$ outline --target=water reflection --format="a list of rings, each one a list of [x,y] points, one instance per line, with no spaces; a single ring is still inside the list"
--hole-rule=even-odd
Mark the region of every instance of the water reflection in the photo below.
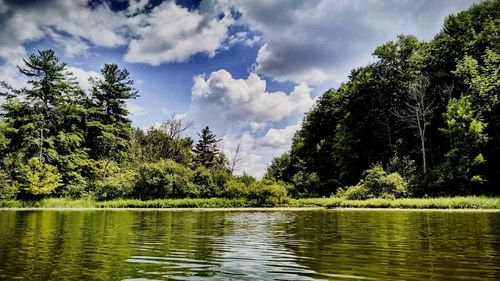
[[[24,278],[31,280],[271,280],[354,279],[413,279],[441,279],[500,280],[500,213],[387,211],[341,211],[329,210],[270,212],[190,211],[107,211],[0,211],[0,279]]]

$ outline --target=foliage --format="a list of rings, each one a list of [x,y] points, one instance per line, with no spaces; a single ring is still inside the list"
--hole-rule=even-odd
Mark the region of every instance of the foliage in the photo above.
[[[13,181],[9,178],[8,174],[3,171],[0,171],[0,199],[15,199],[20,190],[19,189],[19,185],[17,182]]]
[[[500,180],[500,147],[499,52],[500,0],[487,0],[445,20],[443,29],[429,42],[419,41],[415,36],[402,35],[376,48],[373,53],[376,60],[368,65],[352,70],[347,81],[337,88],[326,91],[306,115],[289,151],[272,161],[263,180],[259,181],[247,176],[238,177],[231,175],[238,160],[237,152],[232,159],[231,167],[218,146],[220,139],[207,127],[203,128],[196,143],[184,134],[193,124],[175,116],[158,127],[147,130],[132,129],[126,102],[139,96],[128,71],[112,63],[103,65],[100,77],[91,78],[92,89],[84,91],[52,50],[42,50],[30,55],[18,69],[28,82],[18,90],[2,81],[0,95],[4,100],[0,109],[0,198],[35,199],[46,197],[94,197],[100,200],[120,198],[161,199],[169,198],[222,197],[248,199],[241,204],[266,205],[280,205],[294,201],[286,197],[330,196],[338,190],[336,199],[383,197],[382,201],[366,200],[372,202],[390,202],[389,198],[431,195],[483,194],[498,195]]]
[[[465,95],[459,99],[451,99],[447,107],[447,111],[443,114],[447,127],[442,129],[442,132],[446,134],[450,140],[451,148],[449,152],[445,154],[445,161],[442,165],[441,170],[444,174],[445,180],[449,183],[453,183],[463,190],[455,193],[474,193],[470,189],[472,185],[476,185],[484,183],[484,179],[479,173],[480,169],[485,163],[484,157],[481,153],[482,146],[489,140],[485,132],[486,124],[483,123],[480,116],[474,112],[471,102]]]
[[[199,193],[194,184],[189,180],[191,176],[191,172],[188,168],[177,163],[171,160],[161,160],[157,162],[143,164],[139,169],[139,176],[137,184],[134,187],[134,196],[143,200],[151,199],[168,198],[197,197]]]
[[[364,178],[357,184],[346,189],[338,189],[336,196],[345,198],[351,200],[362,200],[374,197],[403,197],[407,195],[407,183],[403,177],[396,172],[387,174],[381,165],[376,165],[364,172]]]
[[[266,177],[287,182],[295,186],[289,191],[293,197],[312,196],[329,196],[340,186],[356,186],[364,171],[374,163],[381,163],[389,173],[397,172],[403,177],[403,181],[395,175],[375,178],[385,178],[394,188],[386,194],[370,181],[371,174],[365,175],[364,184],[373,196],[406,196],[476,194],[498,194],[500,179],[500,151],[500,104],[498,99],[500,51],[499,46],[500,0],[489,0],[473,6],[468,10],[448,17],[445,21],[443,30],[430,41],[425,43],[410,35],[404,35],[375,49],[373,54],[378,60],[365,66],[352,70],[348,80],[337,88],[326,91],[306,115],[289,151],[274,160],[268,169]],[[364,188],[358,187],[349,190],[356,196],[364,197]]]
[[[195,166],[203,166],[206,168],[221,168],[226,166],[226,160],[224,156],[219,150],[217,146],[218,142],[220,142],[220,138],[218,140],[207,125],[198,135],[200,139],[196,145],[193,150],[194,156],[194,162]]]
[[[137,172],[130,170],[118,167],[114,162],[112,171],[103,178],[98,180],[94,184],[94,195],[97,200],[110,200],[118,198],[127,198],[131,196],[134,190],[135,185],[137,184],[138,176]]]
[[[48,164],[43,164],[36,158],[31,158],[28,163],[24,168],[25,177],[25,181],[22,187],[29,195],[33,195],[38,196],[48,195],[54,192],[57,188],[62,186],[62,176],[58,172],[56,167]]]
[[[284,185],[280,183],[272,181],[266,180],[261,181],[253,183],[250,187],[247,197],[250,200],[254,200],[260,206],[274,206],[281,205],[286,203],[288,199],[287,195],[287,191]]]

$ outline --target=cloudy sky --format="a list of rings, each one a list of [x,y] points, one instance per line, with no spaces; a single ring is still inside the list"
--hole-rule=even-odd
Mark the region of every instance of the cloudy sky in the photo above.
[[[466,9],[478,0],[268,0],[206,0],[198,1],[120,0],[116,1],[60,0],[0,0],[0,79],[17,86],[23,85],[23,78],[18,75],[16,65],[21,64],[22,58],[39,49],[54,48],[85,89],[89,87],[88,76],[97,76],[100,68],[105,62],[113,62],[129,70],[142,96],[128,104],[134,126],[146,128],[165,121],[175,114],[194,122],[196,128],[190,133],[196,140],[196,131],[208,124],[223,140],[221,146],[229,155],[241,141],[239,172],[246,172],[258,177],[262,176],[271,159],[289,148],[293,134],[300,126],[300,122],[317,97],[328,88],[336,87],[345,80],[350,70],[373,61],[371,54],[375,47],[395,38],[399,34],[413,34],[422,40],[430,40],[441,28],[446,15]]]

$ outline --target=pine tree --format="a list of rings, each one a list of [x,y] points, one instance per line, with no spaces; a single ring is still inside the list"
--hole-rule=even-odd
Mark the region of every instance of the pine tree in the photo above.
[[[195,166],[203,166],[207,168],[222,167],[225,163],[225,159],[223,154],[219,150],[217,145],[222,139],[217,139],[215,134],[212,133],[212,132],[207,125],[198,135],[200,138],[193,150],[194,154],[194,162]]]
[[[129,78],[129,72],[125,69],[119,69],[116,64],[105,64],[101,70],[102,78],[91,80],[93,86],[91,96],[89,103],[90,113],[90,118],[87,124],[89,130],[87,138],[88,146],[92,150],[94,159],[99,159],[118,160],[125,149],[132,132],[131,122],[128,118],[129,113],[126,108],[126,100],[138,98],[138,93],[133,87],[134,81]]]
[[[10,158],[17,162],[9,165],[17,165],[18,176],[25,185],[25,191],[29,194],[49,194],[62,185],[61,180],[66,184],[82,178],[80,174],[86,163],[87,155],[83,146],[85,109],[82,104],[84,94],[74,81],[72,74],[67,71],[65,63],[60,63],[53,50],[44,50],[31,55],[28,59],[24,60],[24,66],[19,68],[20,72],[29,78],[28,82],[30,86],[19,89],[15,89],[4,83],[3,85],[6,90],[6,103],[2,105],[3,112],[2,116],[10,129],[8,133]],[[42,182],[51,188],[33,188],[32,182],[44,178]],[[50,170],[50,177],[45,177]],[[30,172],[20,172],[24,170]]]

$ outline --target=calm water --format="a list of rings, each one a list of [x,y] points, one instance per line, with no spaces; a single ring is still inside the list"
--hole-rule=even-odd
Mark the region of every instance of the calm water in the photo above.
[[[349,279],[436,280],[454,279],[475,280],[500,280],[500,213],[417,211],[348,211],[332,210],[286,211],[100,211],[0,211],[0,280],[22,279],[33,280],[163,280],[167,279],[190,280],[273,280]]]

